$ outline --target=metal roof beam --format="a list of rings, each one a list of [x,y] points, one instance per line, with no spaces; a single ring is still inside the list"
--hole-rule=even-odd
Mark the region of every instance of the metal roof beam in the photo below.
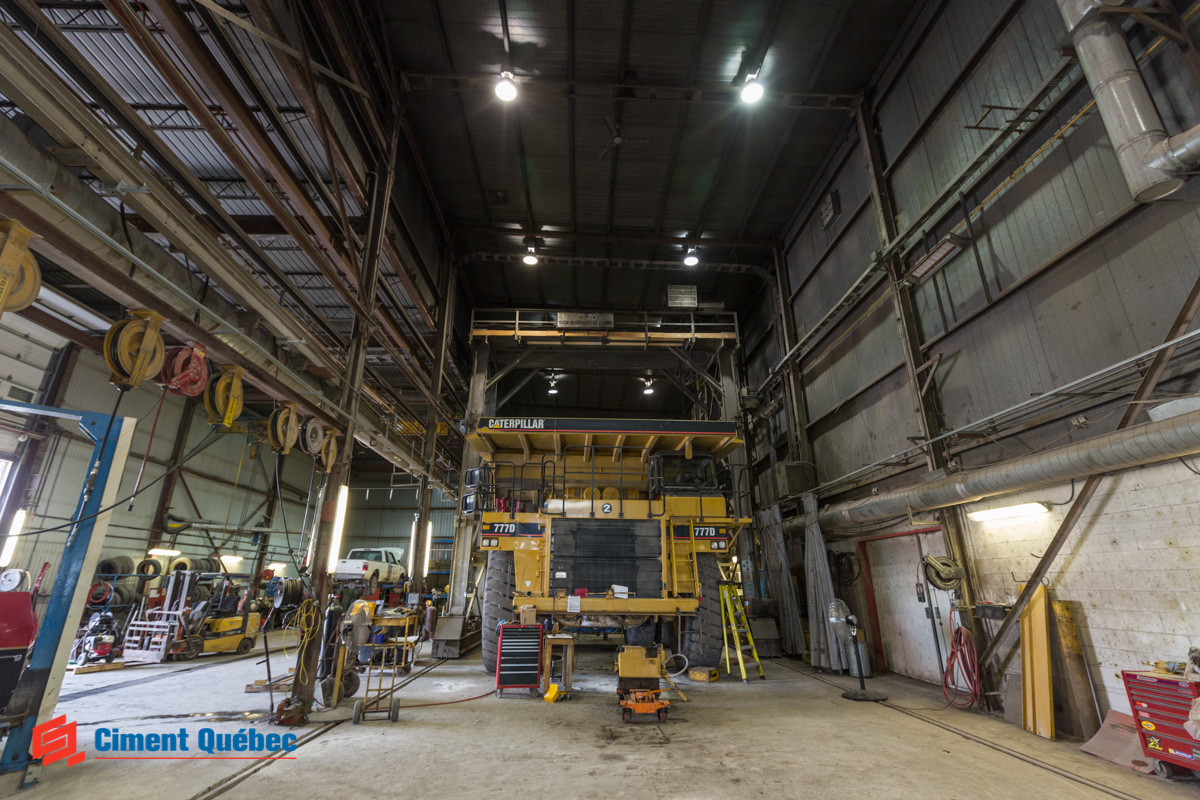
[[[523,93],[530,95],[553,96],[572,96],[578,100],[637,102],[662,102],[733,107],[740,103],[740,87],[729,85],[651,85],[636,83],[587,81],[569,78],[518,74],[517,79]],[[497,77],[491,74],[429,73],[402,72],[400,77],[405,89],[413,93],[491,93]],[[847,93],[835,94],[785,90],[773,87],[758,104],[762,106],[793,108],[797,110],[843,112],[852,111],[856,95]]]
[[[673,245],[681,247],[700,245],[708,247],[725,247],[752,250],[774,250],[775,244],[773,240],[765,239],[749,239],[695,238],[659,235],[639,232],[624,232],[602,233],[578,231],[565,231],[545,230],[529,231],[519,228],[511,228],[467,225],[456,228],[457,232],[489,235],[499,237],[513,237],[523,240],[527,236],[532,235],[547,239],[559,239],[583,241],[640,244]]]

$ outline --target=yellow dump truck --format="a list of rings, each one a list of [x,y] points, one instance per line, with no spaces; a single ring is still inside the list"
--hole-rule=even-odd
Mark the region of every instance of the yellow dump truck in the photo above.
[[[723,647],[718,589],[722,566],[731,563],[735,539],[752,520],[736,517],[737,496],[748,493],[749,478],[722,464],[722,458],[741,445],[735,423],[686,420],[634,420],[483,417],[467,438],[484,462],[468,473],[462,501],[464,513],[480,515],[480,548],[488,553],[483,608],[483,658],[488,671],[495,670],[498,622],[517,621],[521,607],[533,607],[539,620],[551,619],[558,627],[581,633],[610,634],[631,645],[664,644],[687,655],[692,664],[715,665]]]

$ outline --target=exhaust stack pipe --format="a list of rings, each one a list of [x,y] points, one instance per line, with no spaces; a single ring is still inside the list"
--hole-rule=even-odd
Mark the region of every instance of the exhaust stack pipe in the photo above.
[[[1178,173],[1184,169],[1172,156],[1178,148],[1169,148],[1166,131],[1121,28],[1111,16],[1093,13],[1089,18],[1088,13],[1099,7],[1121,5],[1121,0],[1056,0],[1111,142],[1127,185],[1135,201],[1143,203],[1166,197],[1181,188],[1184,182]],[[1200,161],[1200,141],[1192,148],[1182,147],[1184,153],[1190,152]]]

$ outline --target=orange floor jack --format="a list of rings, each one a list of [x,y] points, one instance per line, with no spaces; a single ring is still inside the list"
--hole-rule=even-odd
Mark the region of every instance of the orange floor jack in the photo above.
[[[661,688],[660,680],[666,677],[662,645],[655,645],[654,647],[624,646],[619,649],[617,663],[619,704],[622,709],[622,720],[627,723],[632,721],[634,714],[655,714],[660,722],[666,722],[670,702],[661,696],[665,690]]]
[[[660,722],[666,721],[670,704],[668,700],[662,699],[661,695],[663,690],[637,690],[619,691],[620,700],[619,704],[622,708],[622,720],[627,723],[631,722],[634,714],[656,714]]]

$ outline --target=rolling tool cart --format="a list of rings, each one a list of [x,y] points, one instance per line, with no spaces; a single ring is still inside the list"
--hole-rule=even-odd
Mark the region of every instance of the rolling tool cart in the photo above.
[[[1200,696],[1200,683],[1186,680],[1180,675],[1166,672],[1125,670],[1121,674],[1135,720],[1143,752],[1149,758],[1155,774],[1161,777],[1172,777],[1173,771],[1171,764],[1188,770],[1200,779],[1200,742],[1192,738],[1183,727],[1188,718],[1192,703]]]
[[[382,634],[373,634],[370,641],[363,648],[371,650],[365,677],[365,696],[354,703],[352,723],[359,724],[366,718],[373,715],[386,716],[392,723],[399,720],[399,699],[395,697],[397,677],[411,671],[417,643],[418,614],[407,610],[401,614],[374,615],[372,619],[372,631],[383,627]],[[377,654],[380,660],[379,665],[375,664]]]
[[[538,625],[503,624],[499,626],[499,638],[496,671],[496,696],[500,698],[505,689],[527,689],[533,695],[541,685],[543,629]]]

